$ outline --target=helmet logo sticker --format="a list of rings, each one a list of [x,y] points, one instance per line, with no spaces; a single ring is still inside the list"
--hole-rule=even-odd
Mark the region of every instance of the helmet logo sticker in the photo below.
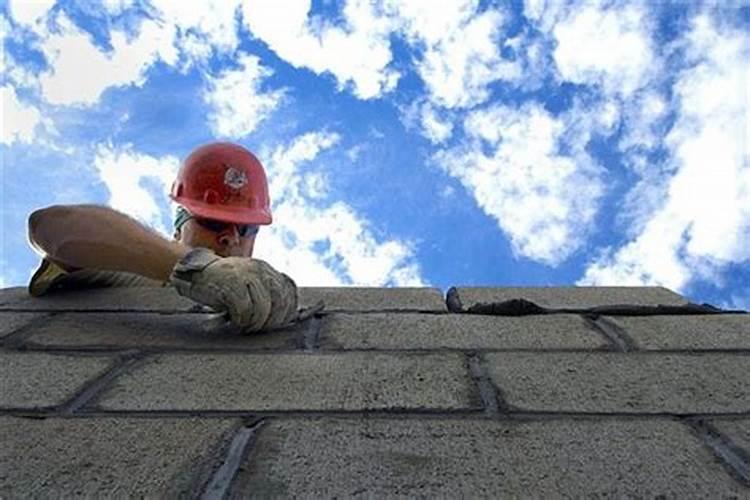
[[[224,180],[225,185],[233,189],[238,190],[244,187],[248,183],[247,177],[244,171],[238,170],[232,167],[228,167],[225,173]]]

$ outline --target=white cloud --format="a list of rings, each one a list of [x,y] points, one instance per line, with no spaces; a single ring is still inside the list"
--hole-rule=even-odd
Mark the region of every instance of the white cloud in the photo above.
[[[108,205],[133,217],[160,232],[166,237],[171,238],[172,233],[164,224],[161,208],[167,200],[167,195],[179,167],[179,160],[172,156],[157,158],[133,151],[131,147],[116,149],[109,145],[100,145],[97,150],[94,165],[101,180],[106,186],[110,194]]]
[[[239,43],[238,32],[238,12],[239,0],[203,0],[199,2],[191,2],[188,7],[183,0],[151,0],[151,4],[156,8],[162,25],[169,27],[169,31],[174,33],[174,43],[186,58],[187,67],[194,62],[208,59],[213,51],[229,54],[235,51]]]
[[[453,132],[453,123],[449,120],[443,120],[439,115],[436,109],[429,104],[425,104],[421,109],[421,122],[423,130],[423,134],[434,144],[441,143],[449,139]]]
[[[278,90],[267,92],[260,91],[263,80],[272,74],[271,70],[260,65],[259,58],[251,55],[243,54],[236,59],[239,69],[225,69],[216,77],[208,77],[207,88],[204,92],[203,97],[206,103],[210,106],[209,123],[214,133],[218,136],[233,138],[241,138],[251,133],[263,119],[269,116],[280,103],[284,96],[284,90]]]
[[[399,76],[397,72],[387,67],[391,60],[389,36],[392,30],[390,21],[376,12],[373,3],[367,0],[349,0],[343,8],[342,15],[344,26],[334,26],[319,18],[312,19],[309,15],[311,1],[279,2],[275,0],[252,0],[242,3],[244,21],[254,35],[263,41],[282,58],[296,67],[306,67],[318,74],[329,72],[334,75],[341,88],[351,82],[355,95],[363,99],[375,98],[395,88]]]
[[[42,121],[41,115],[38,109],[31,105],[26,104],[20,101],[13,86],[9,85],[5,85],[0,88],[2,96],[0,114],[2,128],[0,130],[0,140],[3,144],[10,145],[15,142],[32,143],[35,137],[35,129]]]
[[[111,15],[117,15],[130,8],[134,4],[134,0],[103,0],[103,5],[107,12]]]
[[[365,150],[366,146],[363,144],[358,144],[353,146],[346,151],[346,154],[350,161],[353,163],[357,161]]]
[[[434,106],[430,101],[423,99],[421,100],[416,100],[405,106],[399,108],[400,118],[407,130],[416,131],[426,138],[433,144],[439,144],[445,142],[453,135],[454,127],[454,121],[457,114],[451,110],[448,110]]]
[[[586,113],[575,110],[555,118],[537,104],[527,104],[520,109],[496,106],[470,113],[464,124],[464,130],[471,140],[464,145],[438,153],[434,159],[446,172],[460,180],[485,212],[496,220],[500,228],[509,236],[514,252],[522,256],[551,265],[560,263],[580,247],[592,223],[603,188],[601,169],[584,150],[589,138]],[[568,155],[559,152],[563,144],[571,151]]]
[[[201,2],[186,8],[184,2],[169,0],[152,0],[150,6],[153,18],[141,18],[136,35],[112,28],[108,34],[111,50],[105,50],[95,44],[91,35],[79,27],[63,11],[56,11],[51,20],[51,29],[38,23],[33,27],[39,38],[38,47],[43,53],[50,68],[39,76],[42,94],[49,103],[67,105],[94,105],[100,98],[102,93],[110,87],[134,85],[141,86],[144,82],[147,70],[158,61],[184,69],[208,59],[214,53],[233,53],[239,44],[238,31],[238,1],[221,0]],[[102,8],[110,15],[116,15],[132,6],[131,0],[109,0]],[[26,13],[24,19],[41,18],[50,13],[40,8],[35,14]]]
[[[320,186],[310,191],[310,186],[323,182],[322,174],[312,163],[319,153],[337,144],[340,137],[329,133],[310,133],[299,137],[287,147],[280,147],[262,157],[268,157],[266,165],[269,176],[270,191],[273,199],[274,224],[261,232],[256,248],[256,257],[265,259],[289,274],[301,285],[322,285],[419,286],[424,285],[410,245],[394,240],[378,241],[366,220],[341,200],[327,206],[321,198]]]
[[[184,2],[169,0],[152,0],[149,5],[151,18],[142,17],[134,34],[114,27],[108,32],[110,49],[97,45],[91,35],[72,21],[61,9],[50,10],[53,2],[14,2],[10,10],[17,22],[22,22],[36,33],[37,39],[31,44],[43,53],[49,68],[37,76],[11,59],[4,73],[18,86],[39,88],[41,96],[50,104],[94,106],[108,88],[144,84],[148,69],[160,61],[184,70],[197,63],[205,61],[214,54],[234,53],[239,43],[238,27],[239,1],[210,0],[186,8]],[[100,15],[116,15],[133,6],[132,0],[109,0],[100,8],[89,6]],[[269,104],[265,100],[256,110]],[[228,91],[225,86],[218,89]]]
[[[663,142],[671,154],[664,169],[669,175],[664,183],[664,198],[633,239],[618,249],[609,251],[591,263],[580,282],[587,284],[657,284],[680,290],[693,279],[719,280],[722,267],[730,263],[742,263],[750,259],[750,158],[748,124],[748,94],[746,78],[748,70],[748,36],[727,26],[719,27],[704,14],[694,19],[691,31],[686,35],[687,49],[686,69],[680,73],[673,89],[678,108],[677,120]]]
[[[498,10],[491,9],[478,13],[479,2],[475,0],[440,1],[389,0],[386,5],[396,24],[405,33],[412,46],[423,48],[423,53],[417,62],[417,70],[427,86],[432,103],[448,108],[468,107],[485,101],[489,96],[488,85],[499,80],[516,81],[521,75],[519,63],[505,60],[500,56],[501,36],[500,29],[504,26],[505,16]]]
[[[89,105],[95,104],[106,89],[113,86],[143,85],[146,70],[160,58],[173,65],[176,60],[176,53],[172,43],[173,34],[152,20],[143,20],[137,37],[130,39],[125,33],[118,31],[110,31],[113,50],[109,53],[102,52],[94,44],[90,35],[80,29],[63,13],[59,13],[56,19],[58,31],[49,35],[40,45],[50,66],[50,70],[42,74],[40,80],[43,97],[50,103],[68,105],[74,104]]]
[[[23,25],[30,26],[34,25],[48,14],[49,10],[53,7],[55,0],[10,0],[9,4],[11,17],[18,23]]]
[[[576,83],[601,85],[606,94],[629,95],[647,83],[651,75],[659,71],[653,52],[650,36],[649,21],[646,8],[631,4],[619,9],[606,9],[598,3],[587,3],[583,8],[571,8],[566,19],[556,24],[552,31],[557,44],[554,53],[554,58],[562,79]]]

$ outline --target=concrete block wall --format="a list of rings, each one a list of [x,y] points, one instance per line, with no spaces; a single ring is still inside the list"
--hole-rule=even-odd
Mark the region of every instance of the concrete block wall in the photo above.
[[[21,289],[0,290],[0,439],[0,496],[175,496],[216,497],[321,496],[327,497],[382,496],[726,496],[750,496],[750,321],[745,314],[630,317],[559,314],[508,317],[449,313],[444,295],[436,289],[301,288],[301,303],[311,305],[322,299],[327,308],[305,322],[283,330],[242,337],[209,312],[166,289],[110,289],[66,293],[34,300]],[[522,297],[547,307],[582,307],[618,304],[683,305],[683,297],[661,288],[458,288],[452,298],[465,306]]]

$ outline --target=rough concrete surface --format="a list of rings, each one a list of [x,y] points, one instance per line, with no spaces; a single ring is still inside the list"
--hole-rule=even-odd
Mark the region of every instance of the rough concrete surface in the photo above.
[[[323,319],[321,333],[321,347],[335,349],[439,349],[443,348],[468,349],[603,349],[609,345],[603,336],[591,329],[581,317],[576,315],[550,315],[521,318],[515,317],[482,316],[449,314],[443,315],[430,315],[405,313],[397,314],[376,313],[372,314],[332,314]]]
[[[197,498],[208,484],[217,497],[233,484],[232,497],[371,498],[547,498],[570,497],[619,498],[750,498],[750,356],[744,316],[666,316],[602,318],[596,323],[566,314],[507,317],[448,313],[438,289],[301,288],[301,306],[310,306],[322,298],[327,306],[323,313],[296,328],[244,337],[215,320],[205,309],[164,288],[101,289],[30,299],[23,288],[0,290],[0,498]],[[484,301],[526,298],[547,306],[587,306],[607,304],[681,304],[685,300],[663,288],[520,288],[482,289],[462,288],[465,298]],[[702,424],[707,421],[727,439],[720,439]]]
[[[750,314],[723,315],[691,315],[669,316],[633,317],[615,317],[607,319],[621,327],[634,342],[638,348],[650,350],[667,349],[741,349],[750,350]]]
[[[194,302],[178,295],[172,287],[156,288],[148,287],[132,288],[122,287],[118,288],[101,288],[90,290],[74,290],[55,293],[41,297],[30,297],[24,288],[3,289],[0,293],[0,310],[6,309],[40,311],[48,310],[55,311],[84,311],[103,310],[126,311],[154,311],[189,312],[203,307]]]
[[[5,337],[30,324],[31,322],[46,317],[45,313],[12,312],[0,312],[0,339]]]
[[[234,327],[218,319],[216,314],[168,314],[146,313],[63,313],[37,328],[25,339],[37,345],[67,347],[88,347],[97,346],[115,349],[122,348],[204,349],[208,350],[227,349],[294,349],[309,324],[303,323],[287,329],[243,335]]]
[[[644,412],[675,413],[750,412],[750,356],[727,354],[702,354],[698,355],[634,353],[538,353],[486,353],[486,365],[491,378],[510,406],[525,410],[575,412]]]
[[[356,410],[398,408],[425,409],[451,409],[477,407],[478,403],[473,398],[474,388],[462,355],[453,353],[437,354],[406,354],[342,353],[338,354],[282,354],[264,355],[206,354],[194,355],[182,354],[158,356],[127,374],[120,377],[98,404],[101,408],[124,410],[184,410],[207,409],[235,410]]]
[[[498,498],[621,497],[668,498],[746,496],[748,491],[730,478],[707,449],[681,424],[668,420],[584,420],[504,421],[447,419],[443,420],[346,419],[316,418],[275,420],[262,427],[246,464],[241,468],[233,489],[233,498],[258,498],[303,496],[313,498],[387,497],[414,498],[466,498],[489,497]]]
[[[156,288],[147,287],[137,288],[101,288],[93,290],[67,291],[36,298],[29,296],[25,288],[17,287],[0,291],[0,310],[72,310],[175,311],[190,312],[203,307],[190,300],[179,296],[172,287]],[[325,302],[326,310],[412,310],[446,312],[445,302],[441,290],[434,288],[353,288],[300,287],[298,290],[300,307],[312,306],[320,300]]]
[[[167,419],[100,418],[35,420],[11,417],[0,417],[0,491],[0,498],[78,498],[195,497],[209,477],[226,444],[226,436],[237,423],[230,420],[208,419]]]
[[[88,382],[94,379],[110,368],[114,362],[112,358],[101,356],[62,355],[62,354],[19,353],[0,352],[0,407],[9,408],[28,408],[60,405],[71,397]]]
[[[446,312],[445,301],[441,291],[436,288],[403,288],[331,287],[300,287],[299,292],[300,304],[306,306],[312,305],[322,299],[325,303],[325,311],[331,311],[410,310]]]
[[[665,288],[657,287],[526,287],[501,287],[497,288],[479,287],[458,287],[458,297],[465,309],[477,303],[499,302],[514,299],[526,299],[544,307],[590,307],[604,305],[619,305],[623,304],[642,305],[682,305],[688,302],[683,297]]]
[[[0,310],[9,308],[6,306],[11,303],[17,302],[21,300],[26,298],[30,298],[27,291],[26,287],[9,287],[0,289]]]
[[[750,468],[750,418],[742,419],[716,419],[709,421],[717,430],[729,438],[733,444],[743,449],[747,455],[748,465]]]

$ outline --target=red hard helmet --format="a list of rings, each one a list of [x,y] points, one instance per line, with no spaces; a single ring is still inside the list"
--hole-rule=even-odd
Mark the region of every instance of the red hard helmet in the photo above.
[[[267,180],[263,167],[257,158],[249,151],[241,146],[230,143],[211,143],[195,149],[183,162],[171,190],[170,197],[177,203],[183,206],[192,214],[202,217],[237,223],[266,225],[272,222]]]

